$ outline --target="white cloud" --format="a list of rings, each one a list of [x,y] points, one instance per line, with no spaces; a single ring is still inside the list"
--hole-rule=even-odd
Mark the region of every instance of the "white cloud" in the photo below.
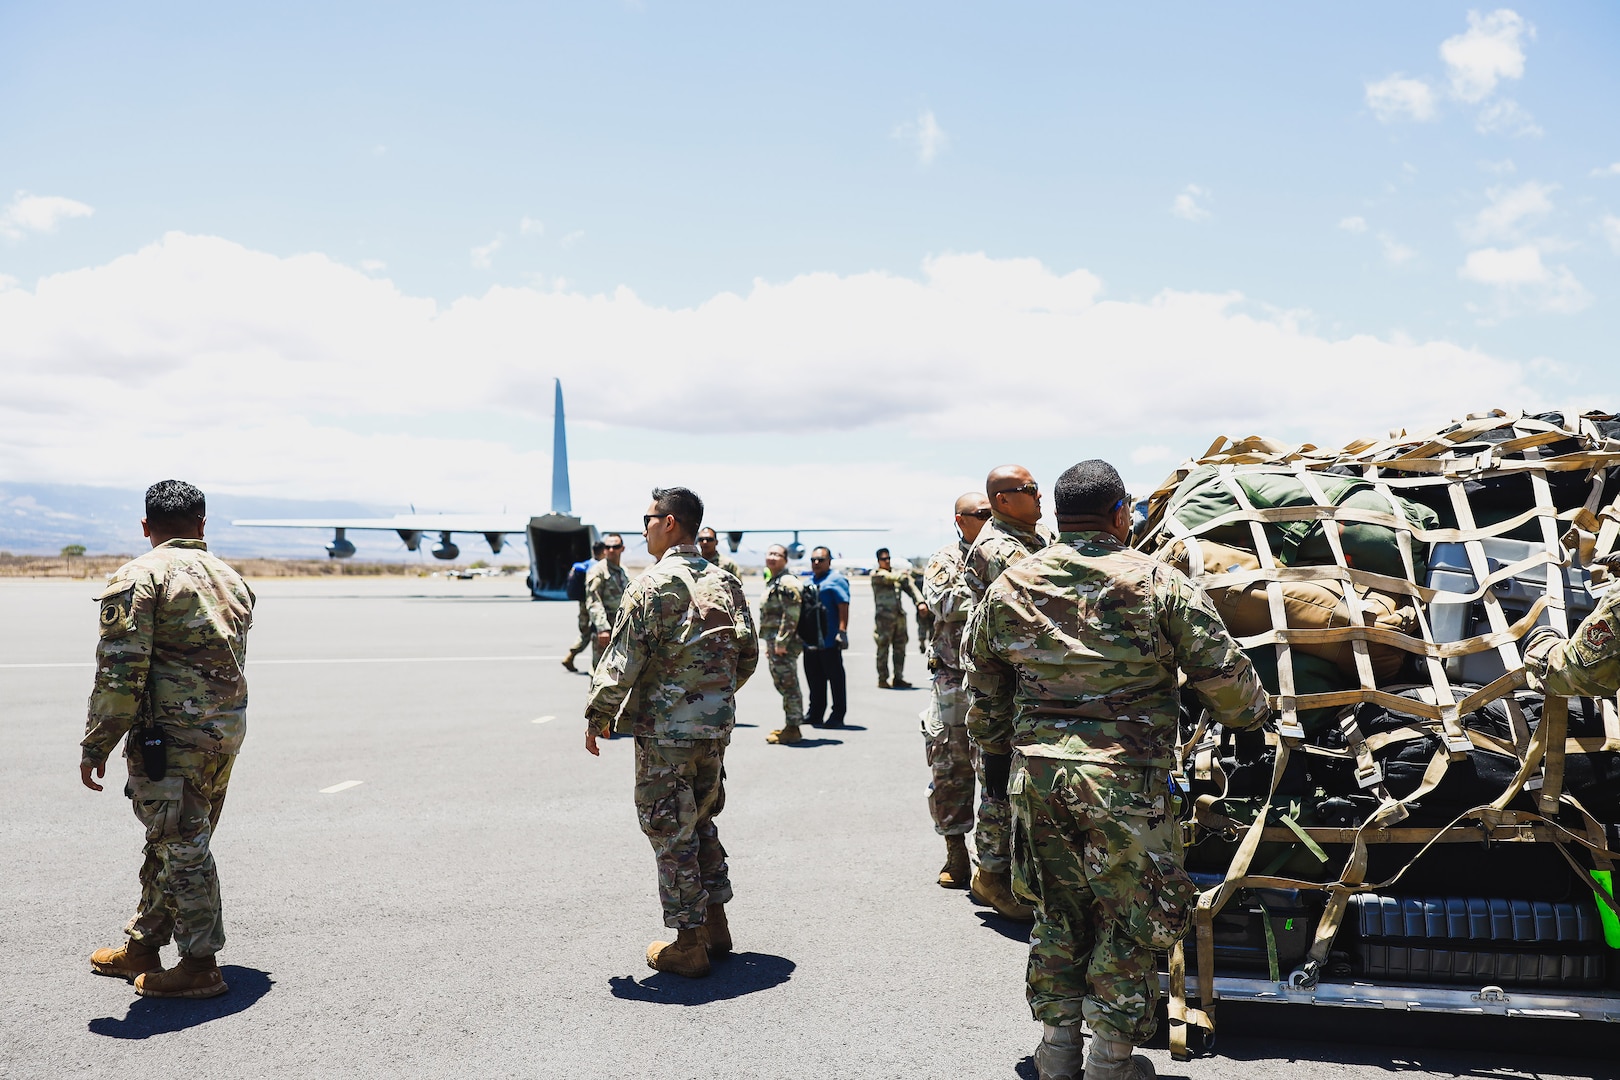
[[[1438,116],[1437,97],[1433,89],[1425,82],[1396,74],[1365,85],[1365,101],[1381,122],[1388,123],[1403,119],[1424,122],[1435,120]]]
[[[1339,221],[1338,228],[1344,231],[1355,233],[1363,233],[1367,231],[1368,225],[1365,219],[1360,216],[1348,216]]]
[[[1620,255],[1620,218],[1612,214],[1606,214],[1599,220],[1598,227],[1599,231],[1616,255]]]
[[[365,259],[360,261],[359,265],[361,269],[369,273],[378,273],[386,270],[387,264],[385,261],[376,259]]]
[[[1466,239],[1474,243],[1482,243],[1494,240],[1510,240],[1518,238],[1526,225],[1544,218],[1552,212],[1553,206],[1550,196],[1558,189],[1558,185],[1529,181],[1520,185],[1509,187],[1493,187],[1486,190],[1488,204],[1480,210],[1473,220],[1462,226],[1461,231]]]
[[[1402,265],[1416,258],[1418,254],[1416,250],[1400,242],[1391,234],[1387,232],[1379,232],[1378,237],[1385,260],[1392,265]]]
[[[0,292],[15,287],[18,283],[18,279],[10,275],[0,274]]]
[[[1165,463],[1171,461],[1176,458],[1178,452],[1166,445],[1148,445],[1135,448],[1129,456],[1130,463],[1137,466]],[[1197,452],[1183,447],[1180,453],[1183,458]]]
[[[1477,164],[1481,171],[1499,175],[1510,175],[1516,171],[1516,163],[1511,159],[1504,159],[1499,161],[1482,161]]]
[[[1447,68],[1452,96],[1467,103],[1477,103],[1492,95],[1501,79],[1522,79],[1525,66],[1524,41],[1535,39],[1535,27],[1510,9],[1500,9],[1485,15],[1470,10],[1467,17],[1469,28],[1463,33],[1447,39],[1440,45],[1440,55]]]
[[[524,215],[521,220],[519,226],[519,233],[522,235],[542,235],[544,231],[544,226],[542,221]]]
[[[1569,315],[1590,305],[1591,296],[1567,267],[1546,265],[1541,252],[1535,245],[1526,244],[1510,249],[1486,248],[1469,252],[1458,274],[1462,279],[1494,287],[1497,291],[1497,314],[1508,315],[1526,310]]]
[[[892,131],[891,136],[898,140],[914,144],[918,162],[925,166],[931,164],[942,150],[949,145],[950,137],[938,123],[933,110],[922,110],[915,121],[900,124]]]
[[[1500,98],[1486,105],[1476,116],[1476,130],[1483,134],[1497,134],[1515,137],[1543,135],[1543,130],[1534,120],[1530,113],[1512,99]]]
[[[568,248],[573,246],[585,237],[585,230],[573,230],[562,237],[558,242],[560,247],[564,248]]]
[[[1590,175],[1595,178],[1620,177],[1620,161],[1604,167],[1593,169]]]
[[[60,222],[67,219],[92,216],[94,208],[79,201],[59,196],[36,196],[19,191],[0,214],[0,235],[13,239],[20,238],[25,232],[53,232]]]
[[[1196,184],[1189,184],[1174,199],[1170,211],[1175,217],[1194,222],[1208,219],[1212,215],[1206,204],[1213,201],[1213,195],[1208,189]]]
[[[470,253],[471,263],[475,268],[486,269],[491,267],[493,254],[502,247],[505,241],[504,235],[498,235],[487,244],[472,248]]]

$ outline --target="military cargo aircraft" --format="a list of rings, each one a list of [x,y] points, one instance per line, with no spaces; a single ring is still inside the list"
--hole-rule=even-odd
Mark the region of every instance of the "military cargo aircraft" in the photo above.
[[[563,395],[559,378],[555,384],[551,512],[534,516],[506,514],[402,514],[387,518],[250,519],[232,521],[233,525],[248,527],[330,529],[335,534],[325,548],[329,559],[351,558],[357,550],[346,534],[351,531],[395,531],[408,551],[418,552],[424,536],[437,534],[437,541],[428,550],[437,560],[455,560],[462,551],[452,538],[457,534],[482,534],[492,553],[499,554],[510,536],[523,536],[529,550],[528,584],[534,599],[564,599],[566,581],[571,565],[589,558],[592,546],[604,531],[637,536],[640,528],[601,530],[572,514]],[[799,534],[818,532],[887,531],[872,527],[834,527],[814,529],[717,529],[734,553],[747,533],[790,534],[789,557],[798,560],[806,553]]]

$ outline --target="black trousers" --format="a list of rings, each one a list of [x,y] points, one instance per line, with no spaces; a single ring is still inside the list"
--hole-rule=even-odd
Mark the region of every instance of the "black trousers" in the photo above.
[[[827,722],[835,726],[844,723],[847,704],[846,684],[842,650],[837,648],[823,649],[806,649],[803,654],[804,665],[809,691],[807,722],[813,726],[820,724],[827,706],[829,683],[831,688],[832,706]]]

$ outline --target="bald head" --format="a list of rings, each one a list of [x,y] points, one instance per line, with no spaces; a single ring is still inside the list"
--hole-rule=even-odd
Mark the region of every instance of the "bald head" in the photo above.
[[[1004,465],[992,470],[987,477],[986,490],[992,510],[999,515],[1027,526],[1035,526],[1041,518],[1041,503],[1039,490],[1031,473],[1021,465]]]
[[[959,496],[955,503],[954,510],[957,527],[963,539],[970,544],[976,539],[991,511],[988,497],[982,492],[968,492]]]

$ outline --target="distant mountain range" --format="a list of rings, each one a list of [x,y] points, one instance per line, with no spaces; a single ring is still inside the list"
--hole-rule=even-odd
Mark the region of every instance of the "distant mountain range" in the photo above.
[[[16,554],[56,554],[68,544],[83,544],[90,554],[135,554],[149,547],[139,528],[144,514],[144,491],[80,485],[12,483],[0,482],[0,550]],[[253,529],[229,526],[232,519],[285,517],[300,518],[328,516],[363,517],[389,516],[407,509],[340,501],[282,499],[209,494],[207,536],[211,549],[225,555],[269,557],[321,557],[331,534],[320,530]],[[361,559],[418,561],[426,556],[408,552],[392,533],[357,533],[351,535]]]

